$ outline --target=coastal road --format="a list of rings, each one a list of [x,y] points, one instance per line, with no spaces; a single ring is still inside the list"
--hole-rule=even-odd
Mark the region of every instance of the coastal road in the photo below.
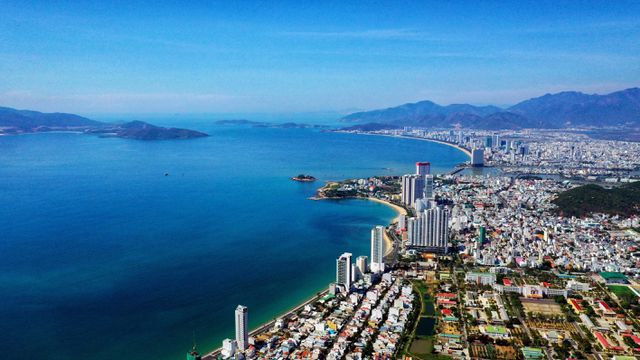
[[[394,232],[392,227],[391,231],[385,231],[385,237],[392,245],[392,247],[388,253],[384,257],[385,263],[389,264],[389,268],[393,268],[398,260],[398,249],[401,243],[401,241]]]
[[[278,318],[286,318],[296,313],[301,310],[307,305],[311,304],[315,302],[323,297],[328,294],[328,290],[324,290],[324,291],[315,296],[311,298],[282,315],[278,316]],[[267,330],[271,329],[275,323],[275,319],[268,322],[255,329],[249,333],[249,336],[256,336]],[[204,360],[212,360],[217,359],[218,355],[220,355],[222,348],[219,348],[201,357]]]

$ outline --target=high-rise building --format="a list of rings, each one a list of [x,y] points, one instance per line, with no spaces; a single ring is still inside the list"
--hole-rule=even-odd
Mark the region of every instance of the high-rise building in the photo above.
[[[417,162],[416,165],[416,174],[419,175],[424,176],[428,174],[430,174],[430,163],[428,162]]]
[[[348,293],[349,289],[350,290],[352,282],[352,273],[351,275],[352,267],[351,265],[352,261],[352,253],[344,253],[336,260],[336,283],[340,285],[344,286]]]
[[[422,238],[421,233],[422,229],[420,216],[416,217],[412,217],[407,219],[407,233],[408,241],[409,245],[413,245],[418,242],[418,239]]]
[[[360,256],[356,258],[356,266],[359,272],[362,274],[368,273],[368,257],[366,256]]]
[[[384,226],[377,226],[371,230],[371,272],[376,273],[384,272],[384,233],[385,229]]]
[[[427,174],[429,175],[425,175],[424,184],[424,199],[426,199],[431,200],[435,198],[434,193],[434,179],[433,175]]]
[[[223,341],[221,353],[222,353],[223,357],[228,358],[230,358],[234,356],[236,352],[237,348],[237,344],[236,340],[228,339],[223,340]],[[192,359],[187,359],[190,360]]]
[[[425,248],[431,251],[444,252],[445,254],[448,250],[449,226],[448,227],[449,218],[449,211],[440,207],[434,207],[424,211],[415,218],[410,218],[408,222],[408,231],[409,245],[415,247]]]
[[[238,305],[235,311],[235,320],[236,340],[237,348],[242,351],[246,350],[248,347],[248,308],[242,305]]]
[[[405,205],[413,207],[416,200],[423,197],[424,187],[424,177],[419,175],[412,174],[410,175],[404,175],[402,178],[402,201]]]
[[[490,136],[486,136],[484,140],[484,147],[487,148],[492,148],[493,146],[493,138]]]
[[[482,167],[484,164],[484,150],[482,149],[473,149],[472,152],[471,161],[471,165],[474,167]]]
[[[406,222],[407,216],[405,215],[400,215],[398,218],[398,224],[397,226],[399,230],[407,229],[406,228]]]

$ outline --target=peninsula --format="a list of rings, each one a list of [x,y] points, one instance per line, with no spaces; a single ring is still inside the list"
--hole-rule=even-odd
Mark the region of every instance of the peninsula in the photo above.
[[[157,126],[141,121],[134,121],[123,123],[106,123],[93,120],[75,114],[59,113],[44,113],[36,111],[0,107],[0,135],[13,135],[31,133],[62,131],[69,131],[90,134],[97,134],[103,137],[115,137],[139,140],[159,140],[199,138],[208,136],[208,134],[193,130],[177,128],[169,128]]]

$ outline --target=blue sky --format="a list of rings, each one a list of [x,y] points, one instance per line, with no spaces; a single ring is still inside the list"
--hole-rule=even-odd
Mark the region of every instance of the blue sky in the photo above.
[[[320,1],[310,5],[303,1],[258,2],[212,1],[200,2],[99,2],[11,1],[0,3],[0,105],[46,111],[64,111],[84,114],[151,113],[279,113],[338,111],[379,108],[426,99],[445,104],[459,102],[506,105],[549,92],[568,90],[602,93],[640,85],[640,1],[539,1],[515,4],[495,1],[448,2],[398,1],[360,3]]]

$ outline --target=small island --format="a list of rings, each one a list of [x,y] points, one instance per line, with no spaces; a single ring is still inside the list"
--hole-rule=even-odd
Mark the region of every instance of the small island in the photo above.
[[[300,174],[299,175],[292,177],[291,180],[292,180],[300,182],[313,182],[317,180],[316,178],[310,175]]]
[[[169,128],[157,126],[141,121],[133,121],[127,123],[91,129],[86,129],[85,133],[97,134],[104,137],[115,137],[139,140],[160,140],[183,139],[189,139],[209,136],[207,134],[193,130],[177,128]]]
[[[156,126],[142,121],[134,121],[122,123],[104,123],[73,114],[59,113],[45,113],[28,110],[19,110],[0,106],[0,135],[14,135],[30,133],[50,132],[59,131],[74,132],[97,135],[101,137],[114,137],[138,140],[156,140],[189,139],[204,137],[208,136],[208,134],[194,130]]]

